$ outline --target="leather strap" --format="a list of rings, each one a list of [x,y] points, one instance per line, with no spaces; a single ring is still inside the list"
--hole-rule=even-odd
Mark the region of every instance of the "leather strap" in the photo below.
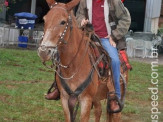
[[[68,95],[72,95],[79,96],[79,94],[80,94],[85,90],[92,80],[92,77],[94,72],[94,68],[92,68],[86,80],[73,92],[67,84],[65,80],[60,77],[60,80],[63,87],[67,93]],[[61,73],[60,71],[60,75],[63,75]]]
[[[68,103],[69,110],[70,112],[70,116],[71,122],[74,122],[76,117],[77,112],[79,105],[78,96],[87,88],[90,83],[91,83],[94,71],[94,70],[93,66],[86,80],[73,92],[67,84],[65,80],[64,79],[60,77],[61,84],[62,86],[65,90],[69,96]],[[74,108],[76,105],[76,109],[74,113]],[[62,75],[60,71],[60,76]],[[77,102],[78,100],[78,104]]]

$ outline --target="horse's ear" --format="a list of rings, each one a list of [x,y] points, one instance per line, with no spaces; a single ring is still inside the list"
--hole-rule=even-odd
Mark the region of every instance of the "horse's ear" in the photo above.
[[[47,3],[50,8],[56,1],[54,0],[46,0]]]
[[[71,2],[67,3],[66,6],[67,10],[72,10],[72,8],[73,8],[81,1],[79,0],[71,0]]]

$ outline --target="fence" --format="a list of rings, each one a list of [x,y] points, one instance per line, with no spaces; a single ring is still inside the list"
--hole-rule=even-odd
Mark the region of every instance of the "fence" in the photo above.
[[[35,30],[21,29],[6,27],[0,27],[0,46],[3,47],[14,46],[20,44],[20,43],[25,44],[30,48],[31,47],[38,47],[39,43],[40,39],[41,40],[43,33],[43,31],[34,29]],[[28,42],[18,41],[18,37],[20,36],[23,36],[28,38]]]
[[[163,41],[161,36],[158,36],[152,33],[144,32],[136,32],[131,35],[127,36],[126,40],[127,44],[127,53],[129,57],[136,57],[147,58],[151,58],[152,56],[151,54],[152,48],[158,48],[162,45]]]

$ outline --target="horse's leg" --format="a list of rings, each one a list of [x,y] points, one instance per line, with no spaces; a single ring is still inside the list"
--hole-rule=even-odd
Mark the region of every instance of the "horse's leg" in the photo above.
[[[121,112],[117,113],[108,113],[107,111],[107,122],[121,122]]]
[[[113,116],[112,114],[107,112],[107,122],[112,122],[113,118],[112,120]]]
[[[68,106],[68,100],[66,98],[62,97],[61,98],[62,105],[64,112],[65,118],[65,122],[70,122],[70,114]]]
[[[102,113],[101,105],[100,101],[96,102],[98,101],[94,102],[93,101],[94,108],[95,122],[100,122],[101,113]]]
[[[88,122],[89,121],[91,106],[92,108],[92,99],[87,97],[85,97],[81,99],[81,115],[80,122]]]
[[[112,120],[113,118],[113,122],[121,122],[121,112],[112,114],[113,115]]]
[[[117,113],[108,113],[107,111],[107,122],[121,122],[121,112]]]

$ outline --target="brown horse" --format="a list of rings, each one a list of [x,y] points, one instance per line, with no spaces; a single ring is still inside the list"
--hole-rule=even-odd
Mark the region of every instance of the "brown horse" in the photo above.
[[[48,5],[51,9],[44,18],[45,23],[44,30],[44,36],[39,48],[38,49],[38,53],[43,62],[47,61],[51,59],[55,62],[56,60],[57,68],[57,73],[56,78],[57,84],[61,94],[60,94],[62,105],[64,110],[65,118],[65,122],[69,122],[74,120],[71,110],[71,104],[76,103],[76,98],[79,102],[81,107],[80,120],[82,122],[89,122],[90,111],[93,103],[94,108],[95,120],[97,122],[99,122],[102,111],[100,101],[107,98],[107,93],[115,90],[112,83],[112,78],[107,78],[107,82],[100,82],[97,72],[94,69],[95,66],[92,65],[92,61],[90,60],[90,56],[91,50],[89,46],[89,38],[78,28],[76,20],[73,14],[72,9],[80,0],[74,0],[66,4],[58,3],[53,0],[47,0]],[[121,113],[117,113],[113,114],[109,113],[107,115],[107,121],[119,122],[120,120]],[[84,85],[80,88],[81,84],[87,84],[83,89]],[[122,93],[123,95],[123,83],[121,86]],[[85,83],[86,80],[90,83]],[[74,97],[77,93],[78,96]],[[126,73],[126,79],[127,77],[127,71]],[[78,90],[82,88],[82,91]]]

